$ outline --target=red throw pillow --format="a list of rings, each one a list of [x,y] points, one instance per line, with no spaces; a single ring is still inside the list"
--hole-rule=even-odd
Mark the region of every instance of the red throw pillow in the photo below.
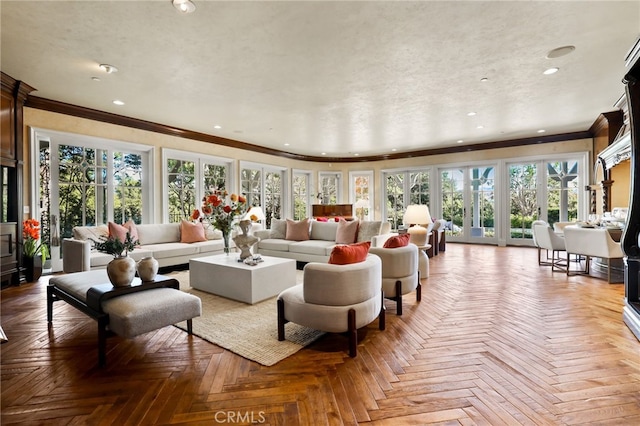
[[[315,221],[322,222],[328,222],[328,219],[325,217],[319,217],[315,218],[317,220]]]
[[[192,243],[196,242],[207,241],[205,231],[202,223],[200,222],[193,223],[188,221],[182,220],[180,225],[181,243]]]
[[[409,243],[410,238],[410,234],[409,233],[405,233],[397,236],[393,236],[387,239],[384,244],[382,248],[395,248],[407,246]]]
[[[371,242],[362,242],[348,245],[336,245],[333,249],[330,256],[329,264],[343,265],[361,262],[365,260],[368,254]]]

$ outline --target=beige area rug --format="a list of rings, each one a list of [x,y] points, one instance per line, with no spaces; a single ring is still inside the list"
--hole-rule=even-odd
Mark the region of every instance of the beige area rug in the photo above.
[[[246,358],[266,366],[270,366],[292,355],[324,334],[323,332],[311,329],[292,323],[286,324],[286,340],[281,342],[277,338],[277,316],[276,297],[264,301],[253,305],[228,299],[191,288],[189,284],[189,271],[181,271],[165,274],[177,279],[180,283],[181,290],[198,296],[202,302],[202,316],[193,319],[193,333],[197,336]],[[178,325],[181,329],[186,329],[186,322]],[[301,271],[298,271],[298,282],[301,282]]]

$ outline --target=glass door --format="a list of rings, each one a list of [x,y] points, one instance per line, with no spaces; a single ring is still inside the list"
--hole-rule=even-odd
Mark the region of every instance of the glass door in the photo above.
[[[446,220],[445,232],[448,240],[464,242],[492,242],[496,241],[495,216],[495,166],[488,165],[486,166],[466,166],[440,170],[441,206],[442,218]]]

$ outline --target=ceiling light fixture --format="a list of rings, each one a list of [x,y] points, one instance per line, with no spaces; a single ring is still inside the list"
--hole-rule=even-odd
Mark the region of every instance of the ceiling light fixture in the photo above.
[[[115,100],[114,99],[113,104],[120,106],[125,105],[125,103],[123,101],[119,100]]]
[[[99,67],[101,69],[105,72],[109,74],[117,72],[118,70],[115,66],[107,64],[100,64]]]
[[[548,69],[543,72],[544,75],[550,75],[555,73],[559,71],[559,69],[560,68],[554,67]]]
[[[220,129],[223,128],[219,125],[214,125],[214,129]]]
[[[553,49],[548,52],[546,56],[547,59],[551,59],[556,58],[567,55],[575,50],[575,46],[571,45],[566,45],[568,46],[564,46]]]
[[[184,14],[186,14],[194,12],[196,8],[195,4],[192,1],[188,0],[172,0],[172,3],[175,8],[180,12]]]
[[[467,116],[474,116],[478,113],[472,111],[472,112],[467,113]]]
[[[547,131],[545,129],[541,129],[536,132],[538,133],[544,133]]]
[[[462,140],[458,140],[457,143],[459,144],[465,142]]]
[[[485,78],[481,78],[480,81],[481,82],[488,82],[488,78],[484,77]]]

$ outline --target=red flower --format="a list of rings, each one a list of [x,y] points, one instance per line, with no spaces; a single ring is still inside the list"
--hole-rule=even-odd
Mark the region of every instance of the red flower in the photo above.
[[[208,215],[212,213],[212,208],[208,206],[203,206],[202,209],[203,214]]]
[[[223,209],[224,212],[228,214],[228,212],[229,214],[232,210],[231,206],[227,205],[225,205]]]
[[[200,210],[196,209],[192,212],[191,219],[193,220],[197,220],[200,216]]]
[[[246,203],[246,198],[244,196],[240,195],[238,197],[238,201],[243,204]]]

